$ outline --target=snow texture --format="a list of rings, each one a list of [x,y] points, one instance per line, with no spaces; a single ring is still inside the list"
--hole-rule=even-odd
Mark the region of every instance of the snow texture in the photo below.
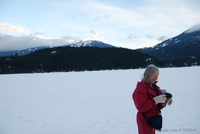
[[[135,69],[133,70],[123,70],[80,72],[57,73],[23,74],[0,75],[1,88],[0,91],[0,134],[136,134],[137,132],[136,116],[137,110],[136,110],[132,100],[132,92],[134,91],[137,81],[139,81],[145,69]],[[160,69],[160,73],[158,85],[163,89],[165,89],[173,94],[174,101],[172,105],[167,107],[162,110],[164,120],[163,129],[161,132],[155,132],[158,134],[200,134],[200,89],[199,85],[200,67],[187,67],[185,68],[170,68]]]
[[[200,24],[197,24],[195,25],[185,32],[186,33],[190,33],[198,31],[200,31]]]

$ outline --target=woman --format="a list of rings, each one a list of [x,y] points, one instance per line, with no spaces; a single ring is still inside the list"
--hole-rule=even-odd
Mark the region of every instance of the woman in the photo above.
[[[161,115],[160,110],[161,109],[165,106],[168,100],[167,99],[164,94],[162,96],[160,88],[156,85],[159,73],[159,72],[158,68],[154,65],[149,65],[146,69],[143,75],[141,82],[138,82],[135,90],[132,95],[135,105],[138,111],[137,116],[137,120],[138,130],[139,134],[155,134],[155,129],[152,128],[148,123],[146,118],[148,118],[157,115]]]

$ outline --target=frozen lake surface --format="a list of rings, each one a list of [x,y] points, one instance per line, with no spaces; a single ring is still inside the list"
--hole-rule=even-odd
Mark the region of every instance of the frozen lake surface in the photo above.
[[[0,91],[0,134],[137,134],[136,114],[137,110],[136,110],[132,100],[132,92],[134,91],[137,81],[139,81],[145,69],[134,69],[132,70],[93,71],[77,72],[53,73],[21,74],[0,75],[0,82],[1,86]],[[167,107],[162,110],[164,120],[163,131],[155,133],[162,134],[200,134],[200,88],[199,84],[200,80],[200,67],[187,67],[183,68],[168,68],[160,69],[159,81],[157,85],[173,94],[174,101],[172,105]]]

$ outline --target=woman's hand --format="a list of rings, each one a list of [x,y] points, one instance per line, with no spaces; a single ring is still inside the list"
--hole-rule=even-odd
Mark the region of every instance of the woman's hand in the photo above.
[[[165,103],[167,99],[166,96],[167,95],[161,95],[157,96],[153,98],[156,103],[156,104],[161,103]]]
[[[170,98],[166,100],[165,105],[168,105],[166,104],[171,105],[173,101],[171,98]]]

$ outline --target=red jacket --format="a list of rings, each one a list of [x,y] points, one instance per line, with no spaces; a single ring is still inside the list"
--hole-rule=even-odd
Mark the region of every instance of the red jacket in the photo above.
[[[137,86],[134,92],[133,91],[132,97],[134,101],[136,107],[139,113],[144,113],[147,118],[151,117],[155,115],[160,115],[161,113],[160,114],[160,109],[161,109],[165,106],[161,104],[156,104],[154,100],[153,99],[156,95],[157,97],[156,93],[152,87],[151,87],[147,84],[143,82],[139,82],[138,81]],[[159,88],[156,84],[156,86],[158,90],[158,94],[161,94],[160,86]]]

